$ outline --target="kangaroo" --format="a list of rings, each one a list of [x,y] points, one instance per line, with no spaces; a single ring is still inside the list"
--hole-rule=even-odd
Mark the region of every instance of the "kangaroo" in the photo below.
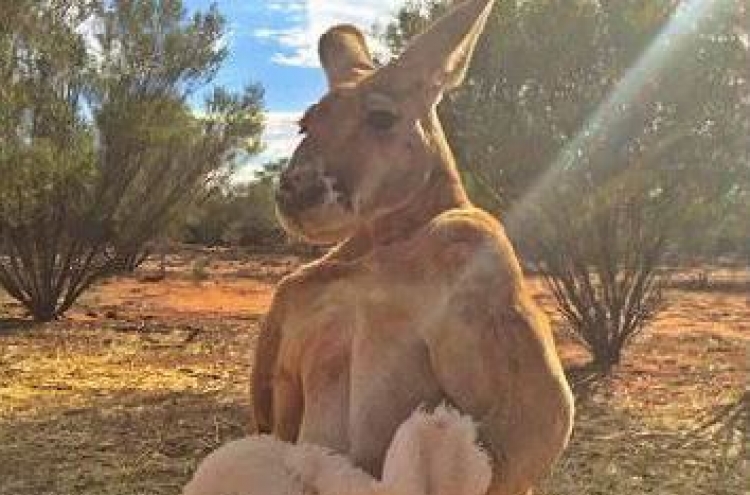
[[[280,177],[276,200],[279,218],[287,231],[312,243],[336,245],[323,257],[281,280],[257,342],[253,378],[254,416],[258,433],[271,433],[282,440],[316,444],[346,455],[359,467],[379,478],[391,437],[416,408],[446,402],[477,421],[480,440],[493,459],[492,495],[522,495],[547,473],[568,442],[572,426],[573,400],[554,346],[548,321],[529,295],[516,255],[498,220],[470,204],[435,109],[444,93],[460,85],[495,0],[461,0],[409,45],[401,56],[381,68],[376,66],[361,32],[352,25],[335,26],[320,38],[319,53],[330,91],[304,114],[299,126],[304,138]]]

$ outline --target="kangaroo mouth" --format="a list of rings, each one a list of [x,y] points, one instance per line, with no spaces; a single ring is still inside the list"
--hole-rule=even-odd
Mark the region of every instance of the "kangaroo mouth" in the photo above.
[[[351,234],[357,223],[357,218],[352,197],[348,189],[341,181],[334,177],[326,175],[322,175],[313,180],[309,181],[301,187],[284,187],[282,183],[277,189],[275,195],[277,215],[281,224],[287,232],[313,244],[327,245],[339,242]]]
[[[324,204],[326,191],[324,183],[319,182],[291,192],[284,189],[278,189],[276,193],[276,200],[277,204],[283,211],[291,213],[296,213]]]
[[[275,195],[277,205],[282,212],[288,215],[295,215],[310,209],[330,207],[339,207],[348,212],[353,210],[351,195],[341,182],[333,177],[325,176],[300,188],[292,189],[281,187],[277,188]]]

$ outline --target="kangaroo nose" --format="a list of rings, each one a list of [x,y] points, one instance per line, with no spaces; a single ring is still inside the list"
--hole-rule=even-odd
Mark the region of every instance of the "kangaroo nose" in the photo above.
[[[296,193],[305,188],[310,184],[319,181],[319,174],[317,170],[314,170],[307,167],[297,167],[291,166],[282,172],[279,181],[279,188],[282,192],[290,194]]]
[[[294,182],[287,173],[283,173],[280,175],[278,187],[281,193],[289,194],[293,193],[294,189]]]
[[[325,185],[319,176],[320,174],[313,170],[291,168],[283,172],[280,177],[276,194],[276,200],[278,205],[287,211],[296,211],[312,207],[322,203],[326,190]]]

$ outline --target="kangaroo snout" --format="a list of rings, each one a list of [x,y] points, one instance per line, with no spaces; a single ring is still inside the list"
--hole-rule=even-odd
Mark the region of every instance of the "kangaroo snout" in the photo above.
[[[290,174],[286,173],[281,175],[276,193],[276,200],[280,208],[285,212],[294,213],[320,205],[324,202],[326,189],[325,183],[322,178],[312,175],[296,173]]]
[[[324,173],[321,169],[308,162],[297,165],[292,165],[280,175],[278,186],[276,192],[276,201],[279,208],[285,214],[298,214],[311,209],[323,206],[336,206],[346,209],[351,209],[351,201],[345,187],[338,178]]]

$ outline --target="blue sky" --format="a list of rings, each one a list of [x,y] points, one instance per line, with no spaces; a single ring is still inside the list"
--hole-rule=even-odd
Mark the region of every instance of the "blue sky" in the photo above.
[[[268,113],[267,131],[265,137],[266,151],[252,161],[254,165],[288,155],[296,143],[296,121],[302,111],[325,92],[325,82],[316,57],[317,40],[321,33],[336,23],[349,22],[368,30],[377,25],[384,25],[400,4],[401,0],[215,0],[228,22],[227,44],[230,53],[225,65],[217,76],[216,83],[232,89],[241,89],[247,82],[258,81],[265,87]],[[183,0],[190,11],[205,10],[214,2],[210,0]]]

